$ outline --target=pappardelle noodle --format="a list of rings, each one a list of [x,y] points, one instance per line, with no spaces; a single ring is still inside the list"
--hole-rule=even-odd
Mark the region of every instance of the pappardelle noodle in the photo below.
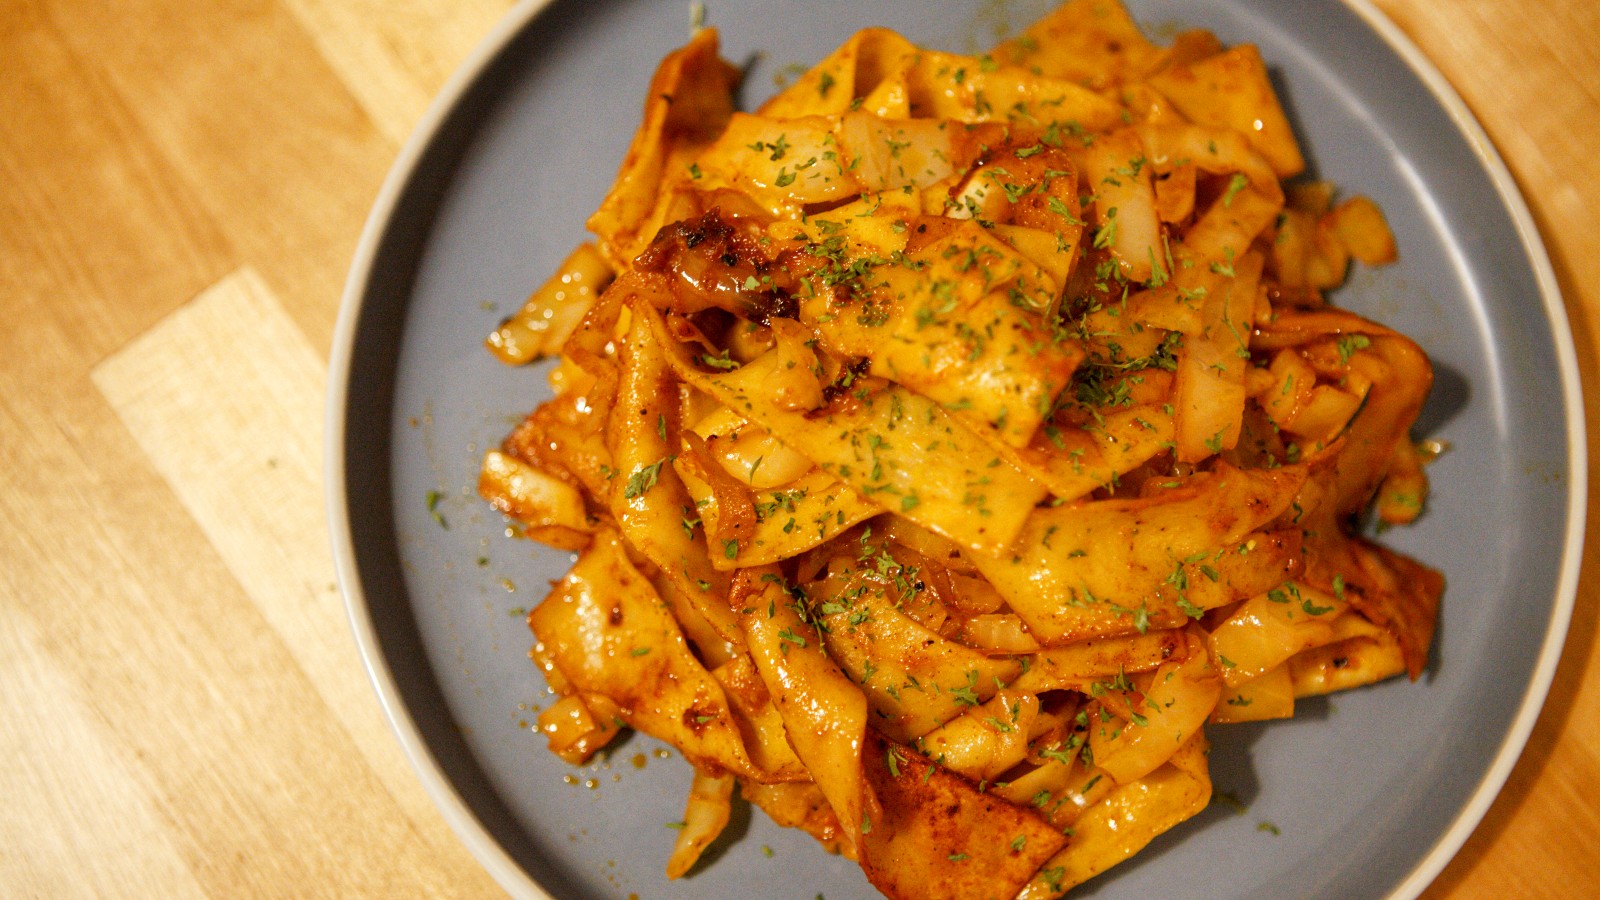
[[[577,563],[529,615],[536,663],[559,698],[538,717],[553,752],[578,765],[630,727],[676,745],[695,770],[666,874],[683,875],[727,823],[734,793],[858,863],[888,897],[1056,896],[1124,859],[1210,802],[1206,726],[1293,716],[1297,699],[1423,671],[1443,583],[1439,573],[1359,536],[1354,520],[1371,508],[1384,524],[1412,522],[1425,499],[1424,453],[1407,436],[1432,382],[1429,360],[1408,337],[1324,302],[1351,265],[1392,261],[1396,245],[1375,203],[1296,176],[1305,164],[1257,49],[1190,30],[1157,47],[1113,0],[1074,0],[984,56],[922,50],[889,30],[863,30],[751,114],[733,108],[739,71],[719,58],[717,32],[705,28],[662,62],[646,94],[643,121],[583,244],[487,343],[508,364],[554,356],[553,393],[483,463],[479,492],[535,540],[577,553]]]

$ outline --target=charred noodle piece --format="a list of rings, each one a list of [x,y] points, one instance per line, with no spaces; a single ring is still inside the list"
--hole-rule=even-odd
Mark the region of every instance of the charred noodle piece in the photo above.
[[[1407,557],[1362,539],[1352,539],[1345,542],[1310,547],[1313,577],[1324,578],[1332,585],[1337,578],[1341,586],[1339,590],[1361,614],[1393,636],[1398,642],[1409,676],[1416,681],[1425,668],[1436,624],[1438,608],[1444,589],[1444,578],[1442,574]]]
[[[700,30],[687,46],[669,55],[658,68],[645,97],[643,120],[629,147],[612,188],[588,222],[589,229],[599,237],[601,251],[614,268],[624,271],[664,223],[670,193],[662,188],[678,176],[697,153],[719,135],[733,113],[733,94],[740,78],[738,70],[718,57],[718,38],[715,29]]]
[[[889,897],[904,900],[1014,896],[1054,853],[1069,842],[1059,831],[1028,810],[977,789],[972,782],[941,768],[913,750],[870,736],[863,756],[865,783],[878,800],[881,813],[862,836],[862,866],[872,884]]]

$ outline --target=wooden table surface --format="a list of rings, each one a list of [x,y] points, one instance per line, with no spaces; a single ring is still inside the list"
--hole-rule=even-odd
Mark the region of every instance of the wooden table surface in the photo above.
[[[0,517],[0,894],[10,896],[493,895],[497,890],[433,809],[404,761],[365,678],[336,589],[322,510],[322,412],[328,354],[342,283],[366,213],[399,146],[443,81],[511,4],[499,0],[0,0]],[[1600,7],[1589,0],[1379,0],[1458,89],[1508,161],[1546,240],[1574,329],[1594,458],[1600,436]],[[1593,675],[1600,586],[1585,581],[1550,699],[1506,788],[1430,897],[1600,896],[1600,689]],[[1584,543],[1584,575],[1600,575],[1599,539]]]

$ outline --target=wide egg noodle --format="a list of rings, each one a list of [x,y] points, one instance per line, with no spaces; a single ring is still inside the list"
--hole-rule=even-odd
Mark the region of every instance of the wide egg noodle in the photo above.
[[[644,321],[635,319],[628,328],[629,339],[621,345],[621,376],[607,431],[615,475],[609,482],[610,508],[617,525],[633,547],[646,556],[726,641],[737,643],[739,634],[731,615],[718,599],[727,593],[727,576],[713,567],[703,534],[684,529],[683,520],[693,506],[680,479],[669,464],[673,446],[669,437],[677,428],[677,387],[670,378],[664,350],[654,341],[653,332]]]
[[[1220,470],[1173,490],[1174,496],[1132,500],[1106,500],[1039,510],[1028,522],[1009,553],[998,556],[973,555],[972,560],[1043,643],[1063,643],[1180,625],[1201,609],[1179,584],[1210,579],[1198,568],[1217,550],[1237,552],[1238,542],[1288,508],[1305,474],[1302,469],[1286,467],[1275,470]]]
[[[1076,820],[1067,846],[1041,866],[1032,880],[1016,895],[1019,900],[1042,900],[1055,897],[1133,855],[1160,834],[1204,809],[1211,800],[1212,788],[1206,756],[1210,744],[1198,732],[1162,766],[1138,782],[1118,786]]]
[[[669,358],[680,379],[762,426],[792,448],[811,457],[820,468],[880,504],[972,548],[994,550],[1009,545],[1045,489],[988,451],[987,445],[934,402],[918,394],[894,386],[863,398],[849,397],[815,415],[782,409],[767,401],[762,385],[772,376],[773,357],[762,357],[727,373],[701,371],[681,348]],[[670,341],[664,322],[654,310],[640,308],[636,314],[652,328],[663,343]]]
[[[737,541],[711,556],[711,564],[717,569],[732,570],[774,563],[791,558],[822,544],[853,526],[881,512],[881,506],[864,499],[856,491],[819,469],[813,469],[802,476],[773,489],[752,492],[752,509],[756,522],[745,539]],[[680,470],[680,474],[709,533],[716,530],[719,507],[715,494],[705,482]]]
[[[1036,312],[1053,306],[1060,289],[1049,272],[976,223],[965,220],[934,241],[905,253],[906,264],[884,264],[906,249],[904,237],[854,242],[864,250],[845,257],[878,261],[866,278],[874,292],[870,310],[860,311],[850,302],[801,302],[802,317],[814,322],[821,340],[841,355],[871,359],[870,371],[919,392],[982,430],[991,428],[1004,444],[1027,445],[1083,355],[1078,346],[1055,340]],[[857,238],[871,220],[891,216],[909,232],[918,221],[879,202],[863,209],[845,209],[812,220],[809,226],[819,238],[830,232]]]
[[[541,651],[575,689],[612,698],[627,724],[677,746],[699,766],[763,778],[750,761],[723,689],[692,653],[676,621],[647,580],[630,563],[613,535],[600,535],[548,597],[530,614],[529,625],[544,647]]]
[[[866,781],[879,801],[880,818],[863,836],[863,867],[873,884],[890,896],[961,897],[1016,895],[1039,867],[1069,841],[1063,834],[1024,808],[977,789],[973,782],[938,766],[913,751],[875,737],[868,742],[864,765]],[[974,841],[972,835],[983,835],[985,839]]]
[[[893,739],[905,742],[921,736],[995,694],[1001,685],[1021,672],[1020,662],[990,655],[934,633],[904,612],[893,582],[873,571],[858,571],[849,563],[812,591],[830,653],[860,686],[876,715],[874,725]]]
[[[841,824],[844,843],[855,853],[859,848],[860,823],[869,823],[875,810],[874,797],[865,792],[861,779],[861,760],[867,738],[867,704],[860,690],[825,653],[816,631],[805,623],[776,570],[745,570],[737,576],[730,601],[738,605],[739,616],[755,665],[785,723],[792,745]]]
[[[600,250],[613,267],[624,271],[665,222],[671,193],[663,189],[701,149],[720,134],[733,112],[733,94],[739,78],[739,71],[719,57],[717,31],[704,28],[685,47],[669,55],[659,66],[645,98],[643,121],[634,136],[612,188],[586,224],[600,239]]]

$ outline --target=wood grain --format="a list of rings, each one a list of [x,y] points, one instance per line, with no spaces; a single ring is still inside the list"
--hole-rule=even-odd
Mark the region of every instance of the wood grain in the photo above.
[[[365,215],[399,145],[450,73],[510,0],[0,0],[0,517],[0,781],[0,892],[10,896],[494,896],[493,884],[445,827],[405,765],[367,684],[333,589],[320,496],[321,399],[339,291]],[[1600,448],[1600,135],[1600,8],[1587,1],[1377,0],[1442,70],[1483,123],[1530,202],[1566,299],[1584,379],[1590,456]],[[1428,897],[1600,896],[1600,686],[1592,675],[1600,641],[1599,539],[1588,538],[1578,608],[1549,702],[1503,794]]]
[[[365,762],[412,821],[430,825],[436,821],[365,683],[342,677],[361,665],[336,585],[322,505],[303,501],[322,496],[322,415],[327,369],[253,270],[244,269],[230,275],[98,365],[90,375],[153,468],[167,484],[332,713],[344,725]],[[226,390],[196,390],[196,385],[226,385]]]

